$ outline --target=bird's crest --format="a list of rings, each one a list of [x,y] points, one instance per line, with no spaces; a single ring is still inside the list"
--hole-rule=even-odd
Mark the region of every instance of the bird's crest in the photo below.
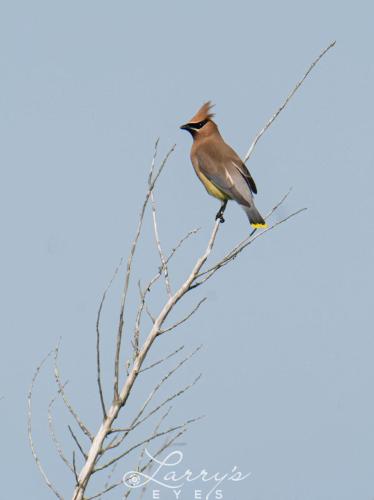
[[[211,109],[214,105],[210,102],[212,101],[208,101],[201,106],[201,107],[189,122],[190,123],[195,123],[199,122],[212,119],[214,115],[215,114],[210,112]]]

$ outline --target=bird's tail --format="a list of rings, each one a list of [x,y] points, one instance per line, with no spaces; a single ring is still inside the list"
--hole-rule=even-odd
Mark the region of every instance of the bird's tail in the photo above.
[[[264,228],[268,227],[265,221],[253,203],[251,206],[246,206],[242,205],[243,209],[244,209],[253,228]]]

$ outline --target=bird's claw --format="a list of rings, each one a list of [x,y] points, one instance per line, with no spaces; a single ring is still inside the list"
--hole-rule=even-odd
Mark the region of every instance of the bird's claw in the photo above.
[[[222,213],[220,213],[220,212],[216,214],[215,220],[219,220],[221,222],[219,223],[224,223],[225,221],[225,220]]]

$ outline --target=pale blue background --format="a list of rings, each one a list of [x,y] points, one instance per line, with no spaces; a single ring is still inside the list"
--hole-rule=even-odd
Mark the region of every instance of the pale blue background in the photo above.
[[[177,128],[208,98],[216,102],[216,119],[225,138],[243,155],[254,135],[282,101],[316,55],[335,38],[338,44],[325,58],[259,144],[249,166],[258,186],[257,206],[265,213],[292,185],[294,190],[279,216],[307,205],[308,211],[266,236],[208,284],[204,292],[210,298],[196,317],[172,337],[161,339],[153,359],[184,342],[187,350],[203,342],[204,350],[176,376],[168,390],[185,385],[202,370],[203,381],[176,404],[169,423],[178,423],[194,415],[207,414],[184,438],[185,468],[225,472],[237,465],[252,478],[224,489],[227,500],[370,500],[374,498],[374,382],[372,310],[373,248],[373,10],[371,2],[222,1],[31,1],[0,2],[0,134],[2,247],[1,252],[1,441],[2,445],[1,498],[53,498],[39,477],[28,446],[26,427],[26,395],[34,367],[62,336],[61,361],[64,379],[69,378],[69,395],[93,430],[99,425],[100,414],[95,386],[94,343],[96,311],[100,296],[122,254],[128,251],[143,196],[155,139],[160,136],[160,154],[176,141],[176,149],[157,190],[161,235],[167,251],[188,230],[202,225],[202,232],[188,244],[171,270],[174,284],[179,284],[204,246],[218,205],[198,184],[189,161],[190,137]],[[46,411],[49,399],[54,394],[52,365],[48,364],[36,390],[34,421],[36,444],[50,476],[69,499],[73,481],[48,442]],[[248,228],[244,213],[235,205],[229,207],[216,249],[216,257],[246,235]],[[120,295],[120,279],[110,293],[103,326],[106,384],[112,383],[111,351]],[[158,263],[147,221],[145,239],[140,246],[134,278],[150,276]],[[65,437],[68,418],[59,404],[55,412],[58,434]],[[205,294],[199,288],[178,311],[180,315]],[[151,305],[155,313],[165,291],[161,286]],[[127,460],[115,473],[124,472],[135,464]],[[134,397],[144,399],[149,379]],[[72,443],[67,436],[63,442],[70,451]],[[129,301],[133,312],[136,288]],[[119,489],[110,498],[122,498]]]

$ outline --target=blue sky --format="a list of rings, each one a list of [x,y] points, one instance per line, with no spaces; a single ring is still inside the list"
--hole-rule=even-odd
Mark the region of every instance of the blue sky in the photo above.
[[[215,103],[216,120],[225,139],[243,156],[251,141],[320,51],[336,38],[337,42],[260,142],[248,166],[258,186],[257,206],[265,214],[292,185],[292,193],[274,220],[304,206],[309,210],[259,240],[177,310],[175,319],[205,295],[209,298],[191,322],[157,345],[152,360],[184,343],[186,352],[203,343],[203,349],[171,383],[170,392],[203,374],[201,382],[176,404],[169,421],[174,424],[201,413],[207,417],[190,429],[183,447],[185,468],[229,471],[235,465],[252,474],[245,482],[226,486],[224,498],[264,500],[356,500],[373,498],[374,433],[372,300],[373,186],[373,8],[371,2],[262,2],[196,2],[44,1],[3,3],[0,9],[0,93],[2,254],[1,265],[2,338],[0,391],[3,420],[1,435],[4,453],[2,496],[29,497],[52,498],[37,472],[27,442],[26,397],[32,374],[39,361],[61,339],[61,367],[71,398],[94,430],[101,421],[95,383],[95,319],[100,296],[121,256],[128,252],[144,193],[155,140],[160,137],[160,157],[176,142],[176,147],[157,188],[161,238],[167,251],[191,228],[202,227],[170,267],[174,286],[180,283],[206,244],[218,202],[207,195],[194,174],[189,158],[190,138],[178,128],[209,98]],[[47,406],[54,393],[52,365],[48,363],[35,392],[34,423],[36,443],[49,474],[69,499],[73,483],[48,441]],[[136,279],[150,277],[158,265],[148,212],[144,238],[139,247],[129,305],[129,323],[133,318],[137,300]],[[122,274],[111,289],[103,319],[104,373],[107,386],[112,382],[111,356],[120,299]],[[234,203],[228,208],[214,253],[217,257],[248,233],[246,216]],[[68,451],[73,448],[65,427],[70,420],[58,402],[55,413],[57,430]],[[145,395],[152,380],[147,380],[134,396],[134,407]],[[160,286],[150,306],[156,311],[165,296]],[[121,465],[123,474],[133,466],[131,459]],[[122,498],[119,489],[110,498]]]

